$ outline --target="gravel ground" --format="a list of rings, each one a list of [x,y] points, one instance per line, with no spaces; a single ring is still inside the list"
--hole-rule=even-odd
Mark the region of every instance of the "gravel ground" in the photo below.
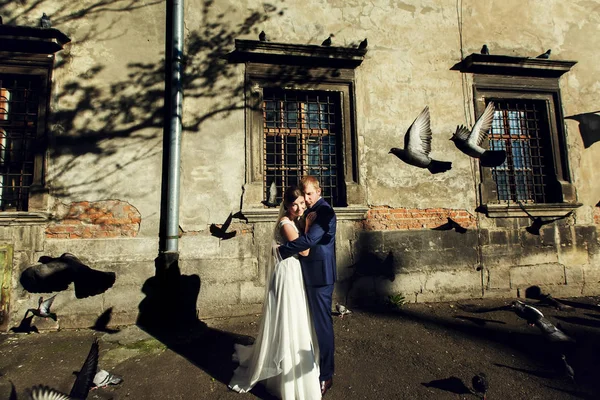
[[[380,308],[355,309],[353,313],[343,318],[334,317],[336,340],[336,370],[333,387],[324,398],[332,400],[363,399],[478,399],[470,391],[471,379],[476,373],[485,372],[489,380],[488,399],[600,399],[600,298],[587,297],[563,300],[573,309],[559,310],[532,301],[555,325],[559,324],[576,342],[570,343],[550,343],[536,327],[529,326],[506,307],[510,302],[506,300],[481,300],[428,304],[406,304],[398,309]],[[177,334],[149,334],[135,326],[123,328],[113,334],[87,330],[71,330],[25,334],[0,334],[0,399],[10,399],[11,381],[21,399],[26,398],[25,389],[36,384],[45,384],[68,393],[74,380],[73,371],[79,370],[94,336],[100,338],[100,367],[123,377],[121,385],[91,391],[88,399],[230,399],[271,398],[259,386],[251,394],[239,394],[229,391],[226,385],[234,367],[230,360],[233,342],[248,342],[256,335],[259,315],[245,317],[207,320],[195,329]],[[576,370],[574,383],[565,373],[560,354],[565,354],[569,363]]]

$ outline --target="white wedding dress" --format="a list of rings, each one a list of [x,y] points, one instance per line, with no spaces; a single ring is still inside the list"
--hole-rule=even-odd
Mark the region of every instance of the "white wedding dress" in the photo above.
[[[281,261],[274,245],[271,256],[272,260],[267,269],[267,284],[263,308],[263,313],[258,335],[253,345],[249,346],[235,344],[234,361],[239,361],[239,366],[235,371],[229,385],[231,389],[241,393],[247,392],[253,388],[257,382],[262,381],[270,393],[284,400],[304,400],[321,399],[319,376],[317,339],[309,312],[300,263],[296,256]],[[280,232],[284,224],[291,224],[298,231],[294,223],[286,219],[280,222],[274,236],[278,245],[285,242]]]

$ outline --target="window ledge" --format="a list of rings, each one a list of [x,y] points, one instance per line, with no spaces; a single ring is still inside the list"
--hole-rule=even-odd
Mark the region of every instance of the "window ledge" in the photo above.
[[[577,62],[573,61],[534,58],[528,57],[518,57],[503,55],[485,55],[474,53],[455,65],[450,69],[470,73],[496,74],[507,75],[519,75],[557,78],[570,70]]]
[[[564,203],[542,204],[525,204],[523,205],[527,213],[517,204],[510,203],[512,204],[488,204],[483,206],[485,209],[487,216],[491,218],[516,217],[528,217],[528,212],[531,216],[538,217],[561,217],[568,213],[573,211],[581,206],[581,203]]]
[[[279,210],[278,208],[262,209],[256,208],[258,209],[250,209],[242,210],[242,214],[246,218],[248,223],[269,222],[276,222]],[[348,207],[333,207],[338,221],[344,221],[361,220],[365,219],[367,213],[369,208],[365,206],[352,206]]]
[[[37,212],[0,212],[0,225],[10,225],[33,224],[43,224],[49,222],[49,214],[45,213]]]

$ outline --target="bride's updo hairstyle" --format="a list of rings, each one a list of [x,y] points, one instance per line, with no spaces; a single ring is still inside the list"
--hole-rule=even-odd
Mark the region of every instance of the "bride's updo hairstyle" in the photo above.
[[[298,186],[294,185],[289,186],[291,187],[286,188],[286,189],[283,194],[283,204],[284,210],[287,210],[288,206],[290,206],[298,197],[303,196],[303,193]]]

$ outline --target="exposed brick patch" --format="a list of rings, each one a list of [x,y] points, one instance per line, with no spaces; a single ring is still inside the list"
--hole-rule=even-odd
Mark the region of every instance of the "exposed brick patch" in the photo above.
[[[594,209],[593,214],[594,223],[596,224],[600,224],[600,206],[597,205]]]
[[[85,201],[72,203],[68,205],[60,204],[56,207],[54,215],[55,220],[46,229],[45,233],[47,238],[59,238],[80,239],[126,237],[136,237],[139,230],[141,219],[139,211],[129,203],[117,200],[105,200],[103,201],[91,202]]]
[[[474,216],[465,210],[461,210],[441,208],[421,209],[393,208],[386,206],[377,206],[372,208],[368,211],[366,220],[361,222],[362,229],[370,231],[404,230],[419,229],[430,229],[441,225],[447,223],[448,216],[464,228],[472,228],[476,226],[476,220]]]

